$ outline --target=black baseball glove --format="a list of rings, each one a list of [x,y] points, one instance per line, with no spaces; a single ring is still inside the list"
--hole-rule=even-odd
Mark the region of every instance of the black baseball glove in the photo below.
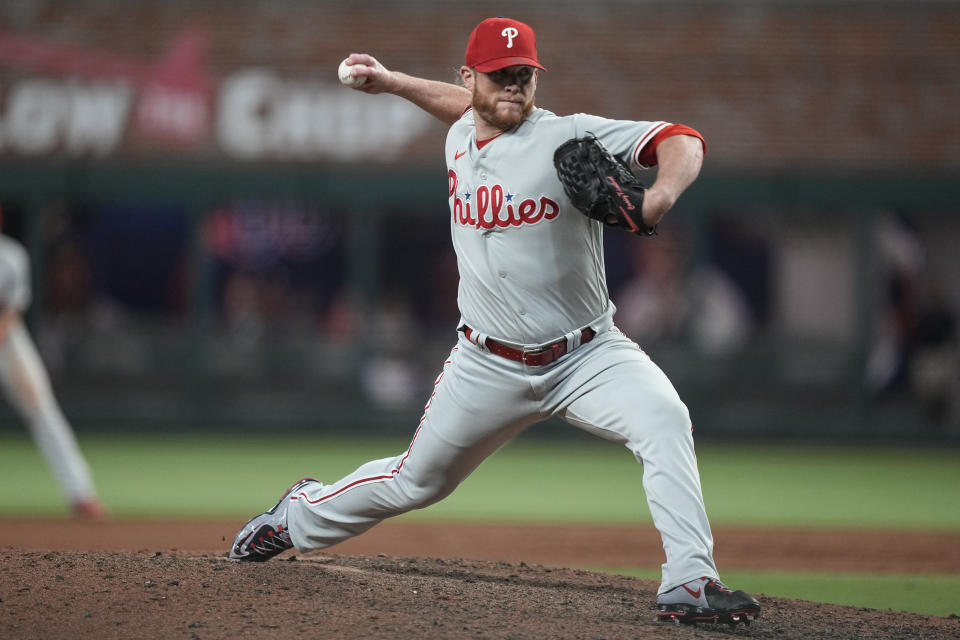
[[[587,217],[601,221],[612,226],[618,226],[631,233],[648,236],[656,233],[656,226],[649,227],[644,223],[641,212],[645,188],[624,163],[612,156],[594,135],[588,133],[585,137],[571,139],[559,146],[554,153],[554,163],[559,179],[572,203]]]

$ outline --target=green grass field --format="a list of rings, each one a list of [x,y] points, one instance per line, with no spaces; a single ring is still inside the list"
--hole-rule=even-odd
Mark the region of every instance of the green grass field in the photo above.
[[[960,531],[960,450],[828,447],[786,445],[742,446],[699,444],[698,457],[708,511],[713,525],[860,528],[900,530]],[[331,438],[291,436],[279,440],[247,436],[177,436],[83,436],[82,442],[104,499],[117,517],[158,517],[197,514],[243,518],[275,501],[278,488],[308,474],[327,481],[337,479],[367,460],[395,455],[407,447],[407,439]],[[427,509],[402,516],[408,519],[586,524],[649,521],[637,464],[626,450],[593,439],[523,437],[488,459],[450,498]],[[960,575],[831,574],[798,572],[745,572],[725,569],[723,577],[740,588],[769,595],[939,615],[960,613]],[[27,435],[0,431],[0,516],[65,514],[63,502],[53,478]],[[657,578],[658,568],[611,567],[598,570]]]

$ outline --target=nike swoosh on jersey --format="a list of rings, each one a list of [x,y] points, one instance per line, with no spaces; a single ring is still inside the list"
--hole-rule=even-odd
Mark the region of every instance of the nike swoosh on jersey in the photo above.
[[[463,152],[455,153],[455,160],[457,160],[464,155],[465,155],[466,151]]]

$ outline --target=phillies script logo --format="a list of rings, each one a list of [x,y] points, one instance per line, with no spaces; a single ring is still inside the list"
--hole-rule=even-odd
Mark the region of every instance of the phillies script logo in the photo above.
[[[524,199],[518,204],[513,202],[515,196],[505,191],[499,183],[490,187],[483,185],[478,187],[475,194],[466,193],[461,196],[457,194],[458,178],[455,171],[448,170],[448,197],[454,197],[451,207],[454,223],[479,229],[518,227],[524,224],[535,224],[543,220],[553,220],[558,216],[560,208],[557,202],[545,196],[541,196],[538,201],[531,198]]]

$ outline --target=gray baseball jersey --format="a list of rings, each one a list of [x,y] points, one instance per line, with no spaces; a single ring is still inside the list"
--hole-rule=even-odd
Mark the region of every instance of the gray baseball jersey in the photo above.
[[[0,235],[0,311],[11,309],[21,313],[29,306],[31,299],[30,264],[26,251],[19,243],[9,237]]]
[[[516,129],[478,150],[472,111],[468,111],[448,132],[446,143],[452,236],[460,273],[458,302],[464,323],[495,338],[517,344],[538,344],[551,341],[613,312],[606,285],[603,251],[603,225],[580,214],[570,203],[553,169],[553,151],[566,140],[593,132],[616,157],[629,158],[633,167],[638,167],[637,158],[645,143],[668,123],[619,121],[583,114],[561,117],[538,107]]]
[[[582,215],[568,200],[551,163],[554,149],[568,139],[592,131],[613,154],[637,164],[643,146],[668,123],[616,121],[582,114],[561,117],[537,108],[523,123],[480,147],[476,141],[473,111],[469,111],[449,129],[446,144],[451,231],[461,277],[458,299],[462,319],[458,339],[435,384],[409,449],[396,456],[369,462],[333,484],[309,483],[290,495],[287,516],[292,543],[301,551],[327,547],[361,533],[386,518],[434,503],[452,492],[483,460],[530,425],[554,416],[580,429],[627,447],[643,467],[643,487],[654,523],[661,534],[665,553],[661,592],[702,576],[718,576],[712,557],[713,541],[702,498],[689,414],[667,377],[636,344],[613,326],[614,307],[607,293],[602,242],[603,225]],[[534,360],[526,358],[547,343],[561,356]]]

